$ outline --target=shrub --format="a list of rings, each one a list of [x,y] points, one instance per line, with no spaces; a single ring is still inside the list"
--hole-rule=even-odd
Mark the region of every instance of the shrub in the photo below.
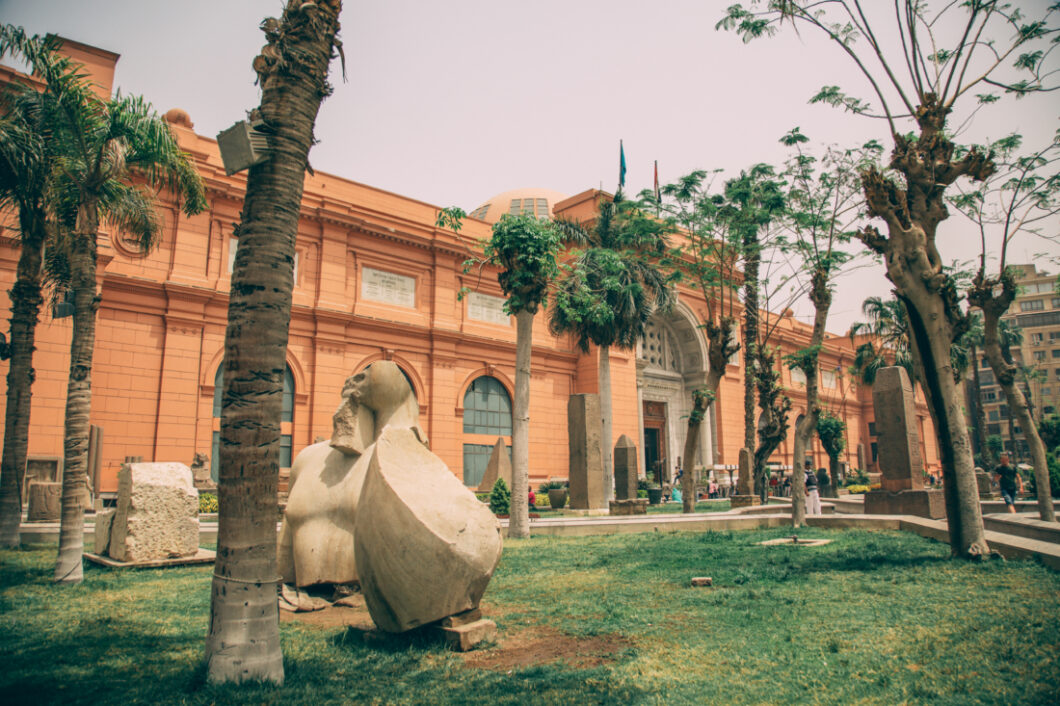
[[[862,484],[848,485],[847,489],[850,494],[862,494],[867,492],[871,489],[869,485]]]
[[[534,507],[550,507],[550,502],[547,493],[542,493],[535,495]]]
[[[490,493],[485,492],[481,493],[476,492],[475,495],[478,500],[484,503],[488,504],[490,499]]]
[[[637,492],[637,497],[640,498],[647,498],[648,494],[647,489],[638,489]]]
[[[499,515],[506,515],[510,513],[510,506],[511,496],[509,488],[503,478],[498,478],[494,485],[490,495],[489,506],[492,512]]]
[[[864,470],[858,469],[850,469],[846,475],[844,482],[845,486],[862,485],[868,485],[868,474]]]
[[[219,506],[218,499],[216,495],[212,493],[206,493],[204,492],[199,494],[199,513],[217,513]]]
[[[1051,493],[1053,497],[1060,497],[1060,458],[1060,454],[1047,455],[1050,486]],[[1032,471],[1029,481],[1029,489],[1032,494],[1037,496],[1036,476]]]

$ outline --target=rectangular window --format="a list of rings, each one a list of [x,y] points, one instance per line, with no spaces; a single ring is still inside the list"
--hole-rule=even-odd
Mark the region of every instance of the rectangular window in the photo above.
[[[509,213],[513,215],[519,215],[521,208],[521,199],[512,199],[510,203],[510,208]]]
[[[1009,409],[1007,405],[1000,405],[999,412],[1002,419],[1007,419],[1009,416]]]
[[[1041,395],[1043,396],[1047,396],[1051,395],[1051,388],[1049,387],[1042,387],[1041,391]]]
[[[875,422],[868,422],[869,436],[878,436]]]
[[[547,199],[539,198],[536,201],[536,216],[540,219],[547,219],[549,216]]]
[[[1051,331],[1049,334],[1049,338],[1050,342],[1060,340],[1060,331]]]
[[[1038,299],[1020,302],[1020,311],[1025,312],[1040,311],[1044,309],[1044,300]]]
[[[1046,359],[1046,355],[1045,351],[1033,351],[1033,357],[1035,361],[1043,361]]]
[[[836,373],[835,371],[822,371],[822,383],[823,387],[828,388],[835,388],[837,380]]]
[[[992,370],[986,370],[980,372],[980,384],[984,386],[989,385],[995,384],[995,380],[994,375]]]
[[[1060,380],[1060,368],[1056,368],[1054,371],[1055,376],[1057,380]]]
[[[871,442],[871,454],[873,463],[877,463],[878,459],[878,446],[876,442]]]
[[[1060,297],[1053,297],[1051,300],[1051,304],[1052,308],[1057,309],[1055,308],[1060,308]]]
[[[1052,358],[1055,359],[1060,359],[1060,349],[1052,349],[1051,354]]]
[[[997,396],[995,391],[987,391],[983,393],[983,400],[986,402],[992,402],[997,400]]]
[[[995,422],[999,421],[999,415],[997,410],[990,410],[988,413],[988,421]]]
[[[790,372],[793,385],[800,385],[805,386],[807,381],[805,373],[801,369],[797,368],[793,368]]]
[[[1039,344],[1043,342],[1044,336],[1042,332],[1036,332],[1030,334],[1030,342],[1035,345]]]
[[[988,424],[987,429],[988,435],[993,436],[1000,435],[1000,424]]]
[[[740,351],[738,348],[728,359],[727,364],[730,365],[740,365]],[[730,331],[729,340],[730,343],[739,343],[738,335],[735,329]],[[1058,376],[1060,376],[1060,370],[1058,370]]]

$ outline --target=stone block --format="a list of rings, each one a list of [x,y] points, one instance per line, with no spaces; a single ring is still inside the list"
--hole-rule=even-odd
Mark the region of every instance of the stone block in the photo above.
[[[638,471],[638,460],[637,449],[632,440],[627,435],[622,434],[615,445],[613,457],[615,470],[616,498],[620,500],[637,499]]]
[[[183,463],[125,463],[118,474],[118,501],[111,534],[109,553],[112,558],[126,562],[134,562],[196,555],[199,547],[198,492],[194,487],[191,469]]]
[[[691,579],[691,587],[712,587],[712,577],[695,577]]]
[[[61,483],[55,482],[30,482],[29,487],[27,514],[28,522],[57,521],[61,518]]]
[[[980,498],[985,498],[992,499],[1000,496],[994,488],[990,475],[978,467],[975,471],[978,492]]]
[[[883,476],[881,482],[882,490],[894,492],[924,488],[923,472],[913,388],[905,369],[896,365],[880,369],[872,389],[876,428],[878,436],[878,465]]]
[[[739,508],[756,506],[762,504],[758,495],[738,495],[730,496],[730,507],[734,509]]]
[[[864,509],[865,514],[900,515],[910,515],[933,519],[940,519],[946,516],[945,504],[943,491],[939,489],[922,489],[893,492],[884,490],[869,491],[865,494]]]
[[[458,626],[437,628],[449,648],[455,651],[463,652],[468,651],[484,641],[493,639],[496,635],[496,625],[492,620],[482,619]]]
[[[444,618],[439,623],[441,627],[451,628],[469,624],[482,619],[482,614],[480,608],[476,608],[471,610]]]
[[[642,499],[637,498],[626,500],[616,500],[610,501],[610,515],[617,516],[646,515],[646,511],[648,503],[648,499]]]
[[[570,396],[568,404],[568,432],[570,465],[569,484],[570,508],[575,509],[602,509],[607,507],[605,501],[602,443],[602,430],[599,399],[597,394],[578,394]]]
[[[109,555],[109,547],[113,523],[116,512],[115,508],[108,509],[96,512],[94,522],[94,535],[93,552],[102,556]]]

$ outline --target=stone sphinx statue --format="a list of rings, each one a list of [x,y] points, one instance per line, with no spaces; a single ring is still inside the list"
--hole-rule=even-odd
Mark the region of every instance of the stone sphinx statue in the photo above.
[[[427,446],[426,436],[418,423],[418,406],[407,379],[394,363],[380,360],[346,381],[342,393],[342,403],[333,417],[333,439],[309,446],[296,456],[291,469],[291,487],[278,547],[278,567],[283,581],[302,587],[320,584],[360,584],[373,619],[381,629],[397,633],[477,607],[501,555],[500,523]]]

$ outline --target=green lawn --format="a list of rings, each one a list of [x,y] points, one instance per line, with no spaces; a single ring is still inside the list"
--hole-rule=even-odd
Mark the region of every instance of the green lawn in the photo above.
[[[117,572],[86,565],[86,581],[77,587],[56,587],[50,581],[55,548],[0,552],[0,704],[88,703],[271,703],[288,705],[331,703],[617,703],[1056,704],[1060,700],[1060,575],[1032,562],[998,560],[980,564],[949,560],[947,546],[904,533],[805,529],[799,536],[833,539],[826,547],[759,547],[755,542],[787,535],[791,530],[628,534],[574,539],[538,538],[508,544],[483,606],[501,629],[498,644],[467,655],[452,654],[422,636],[365,644],[356,631],[286,622],[281,625],[288,681],[282,689],[206,687],[201,662],[207,625],[210,567]],[[715,588],[689,588],[692,576],[713,576]]]

